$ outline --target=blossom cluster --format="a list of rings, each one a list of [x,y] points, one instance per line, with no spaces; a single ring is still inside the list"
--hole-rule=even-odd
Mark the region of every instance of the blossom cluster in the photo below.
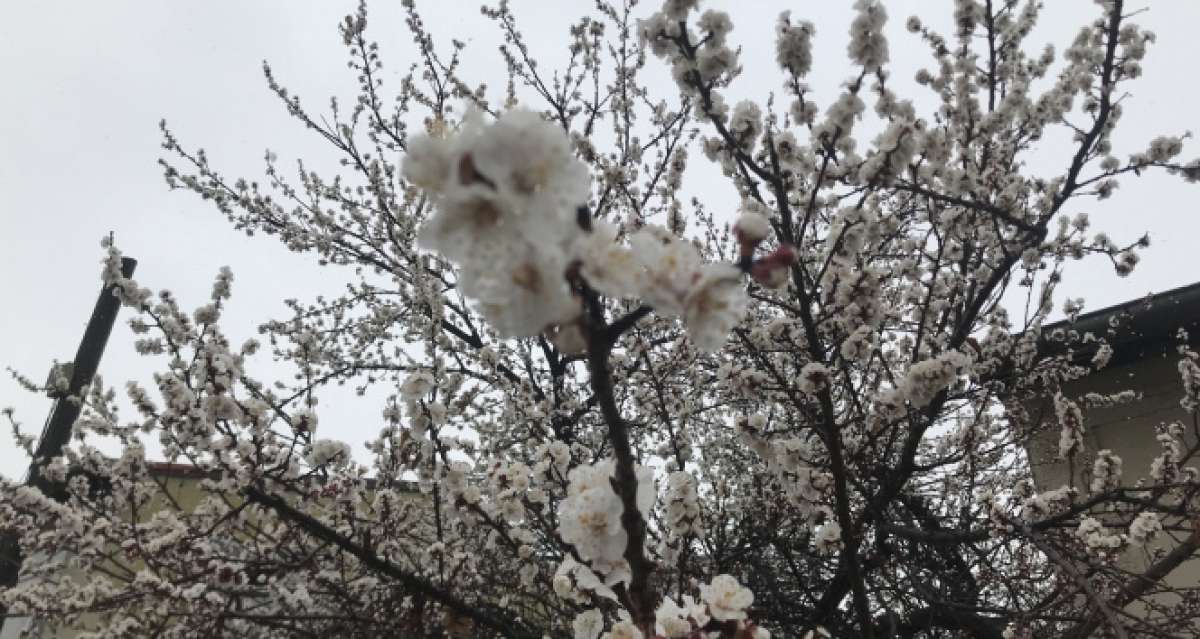
[[[1084,443],[1084,428],[1082,411],[1077,404],[1059,393],[1054,398],[1055,413],[1060,426],[1060,433],[1058,449],[1058,456],[1064,459],[1082,450]]]
[[[437,213],[421,228],[420,243],[460,265],[459,288],[476,300],[479,308],[500,334],[507,336],[532,336],[552,325],[571,322],[579,313],[565,276],[571,247],[579,235],[575,210],[588,201],[589,177],[586,167],[573,156],[567,137],[530,110],[511,110],[493,126],[486,126],[474,111],[456,136],[442,138],[432,133],[411,140],[403,166],[406,179],[436,196]]]
[[[1059,301],[1064,261],[1104,254],[1119,274],[1129,274],[1145,241],[1122,246],[1071,209],[1080,199],[1113,194],[1118,178],[1159,167],[1195,180],[1198,164],[1176,164],[1189,135],[1164,135],[1118,151],[1113,134],[1152,34],[1127,23],[1121,0],[1105,1],[1056,66],[1056,52],[1026,47],[1040,5],[955,0],[950,34],[914,17],[906,25],[933,59],[915,74],[920,100],[899,95],[880,1],[853,1],[844,82],[825,99],[805,83],[815,67],[816,27],[795,10],[774,20],[774,46],[738,48],[731,15],[685,0],[600,8],[573,25],[565,63],[548,73],[504,0],[482,11],[503,33],[504,95],[461,79],[465,42],[431,37],[411,0],[400,3],[419,56],[399,85],[394,111],[384,103],[377,48],[365,40],[365,7],[340,30],[362,89],[351,112],[314,115],[267,74],[289,112],[336,146],[343,174],[286,176],[269,152],[267,181],[225,179],[166,131],[166,179],[211,201],[242,230],[274,236],[351,277],[341,295],[285,304],[293,315],[263,326],[270,355],[298,370],[272,385],[246,376],[255,342],[233,350],[220,330],[233,279],[225,270],[195,311],[120,278],[120,256],[109,254],[105,279],[138,314],[136,349],[164,361],[151,389],[129,386],[137,423],[120,424],[110,395],[97,382],[67,452],[45,461],[43,477],[67,485],[71,500],[61,504],[28,487],[0,485],[0,526],[34,551],[74,553],[66,561],[113,577],[73,583],[48,566],[33,567],[18,588],[0,591],[0,605],[53,620],[100,610],[104,636],[166,634],[546,635],[599,639],[799,636],[854,636],[889,627],[929,633],[930,611],[953,599],[957,619],[978,619],[1013,636],[1058,635],[1074,619],[1097,618],[1083,587],[1045,563],[1050,551],[1085,562],[1097,593],[1121,592],[1137,575],[1123,553],[1152,553],[1159,562],[1195,513],[1196,451],[1179,423],[1159,428],[1160,454],[1148,465],[1085,449],[1084,413],[1138,400],[1134,392],[1056,397],[1057,420],[1030,414],[1031,401],[1109,363],[1114,333],[1075,335],[1084,301],[1068,298],[1066,329],[1042,330]],[[370,467],[355,464],[336,410],[315,408],[334,384],[387,393]],[[198,467],[201,502],[184,508],[149,469],[144,434],[156,435],[168,460]],[[697,150],[725,175],[739,202],[734,222],[686,177]],[[1071,477],[1058,488],[1024,452],[1057,440]],[[757,49],[781,76],[776,87],[732,87]],[[1200,407],[1200,358],[1182,348],[1183,408]],[[1054,153],[1067,146],[1060,175],[1038,174],[1028,152]],[[665,60],[677,87],[645,83],[649,53]],[[1160,633],[1196,611],[1180,606],[1142,624]],[[123,453],[109,460],[91,445],[98,437],[121,440]],[[963,589],[962,559],[994,587]],[[1007,304],[1016,288],[1030,289],[1024,310]]]
[[[607,221],[590,219],[587,209],[590,179],[587,166],[573,155],[568,135],[531,110],[513,108],[488,125],[479,112],[471,112],[456,135],[446,135],[444,125],[412,140],[404,161],[404,174],[411,183],[425,189],[434,199],[437,211],[420,230],[419,243],[458,264],[460,290],[475,301],[479,310],[501,337],[526,337],[578,323],[582,314],[581,300],[571,281],[570,273],[575,269],[594,290],[614,298],[640,298],[661,314],[683,318],[693,342],[702,351],[716,351],[744,313],[747,301],[740,270],[731,264],[705,263],[695,245],[651,224],[630,235],[628,248],[620,244],[621,229]]]
[[[721,574],[713,578],[710,583],[699,585],[700,596],[698,600],[690,595],[683,595],[678,601],[666,596],[654,613],[654,636],[666,639],[679,639],[720,634],[710,632],[715,628],[731,631],[734,636],[750,639],[770,639],[771,633],[748,619],[748,610],[754,601],[754,595],[731,575]],[[572,624],[575,639],[649,639],[627,616],[623,615],[605,632],[605,619],[601,610],[594,608],[584,611],[575,617]]]
[[[1145,545],[1163,530],[1160,514],[1152,512],[1142,512],[1137,515],[1130,525],[1128,534],[1131,542],[1141,545]]]
[[[1098,520],[1092,517],[1083,517],[1075,533],[1076,537],[1087,546],[1090,551],[1099,553],[1108,552],[1118,549],[1126,543],[1121,534],[1112,533]]]
[[[1092,477],[1090,488],[1093,493],[1099,493],[1119,485],[1122,477],[1122,459],[1107,449],[1098,451],[1093,466]]]
[[[573,545],[581,557],[592,562],[592,566],[610,577],[611,582],[627,579],[628,566],[623,557],[630,537],[621,520],[624,506],[612,485],[616,465],[611,460],[590,465],[581,465],[571,470],[566,497],[560,502],[558,512],[560,535],[565,542]],[[638,487],[637,492],[637,506],[643,517],[648,517],[655,500],[654,470],[640,465],[636,470]]]

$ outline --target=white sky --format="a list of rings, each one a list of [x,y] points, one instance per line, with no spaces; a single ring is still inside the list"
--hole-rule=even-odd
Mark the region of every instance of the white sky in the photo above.
[[[214,165],[228,176],[260,177],[264,149],[277,151],[284,167],[295,157],[330,156],[314,137],[289,119],[262,79],[261,60],[270,60],[280,80],[317,112],[336,94],[347,104],[355,93],[336,25],[355,3],[211,0],[201,3],[108,0],[7,2],[0,9],[0,65],[6,85],[0,93],[0,362],[41,381],[52,359],[71,359],[99,291],[100,238],[113,231],[123,252],[140,260],[137,277],[144,286],[172,289],[187,309],[205,303],[216,269],[227,264],[235,270],[234,296],[222,323],[234,343],[254,335],[260,321],[287,316],[281,299],[335,292],[343,278],[267,238],[239,235],[212,207],[189,193],[168,191],[156,162],[161,153],[157,121],[165,116],[185,147],[204,146]],[[1106,265],[1089,261],[1069,272],[1066,292],[1087,298],[1092,309],[1200,280],[1195,264],[1197,186],[1161,174],[1125,181],[1110,202],[1088,204],[1095,228],[1109,231],[1119,243],[1149,230],[1154,244],[1132,278],[1116,279]],[[1130,7],[1149,9],[1136,20],[1158,33],[1115,142],[1120,156],[1139,150],[1156,134],[1179,134],[1196,125],[1200,83],[1194,82],[1200,3],[1192,0],[1145,0]],[[736,27],[730,39],[742,47],[746,72],[729,93],[730,102],[747,96],[761,100],[779,85],[772,58],[774,18],[783,7],[818,26],[812,85],[824,105],[848,73],[844,52],[851,0],[706,2],[705,6],[731,10]],[[496,28],[478,13],[478,1],[416,2],[441,45],[452,36],[468,41],[467,76],[501,89],[504,80],[496,52]],[[514,9],[543,69],[555,68],[563,58],[567,23],[593,6],[590,1],[513,0]],[[903,31],[903,20],[913,12],[939,12],[925,21],[941,28],[949,22],[950,1],[909,0],[889,3],[893,76],[905,83],[928,57],[916,39]],[[323,401],[322,435],[346,440],[357,448],[379,428],[379,405],[332,392]],[[396,81],[413,56],[395,1],[375,0],[369,32],[383,47],[386,80]],[[1097,14],[1091,0],[1047,0],[1048,9],[1030,43],[1054,42],[1061,53],[1080,24]],[[154,366],[134,353],[123,310],[100,369],[107,382],[120,388],[127,379],[148,380]],[[5,375],[0,381],[0,406],[14,406],[26,432],[39,432],[51,402],[22,390]],[[5,427],[0,428],[0,474],[21,477],[26,463]],[[729,188],[721,184],[699,193],[711,205],[734,204]],[[261,360],[250,369],[261,380],[288,374]],[[1050,149],[1052,170],[1064,165],[1062,149]],[[1200,155],[1200,144],[1186,147],[1187,160]]]

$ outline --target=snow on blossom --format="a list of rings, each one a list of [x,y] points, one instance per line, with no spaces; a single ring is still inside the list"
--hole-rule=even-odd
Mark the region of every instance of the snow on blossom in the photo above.
[[[918,75],[921,118],[889,72],[883,0],[854,0],[849,55],[840,88],[824,97],[803,82],[813,71],[814,27],[794,11],[752,26],[745,49],[732,41],[729,13],[697,10],[698,0],[655,0],[662,10],[637,25],[646,46],[635,45],[626,14],[603,4],[571,25],[566,72],[539,71],[506,1],[483,10],[501,29],[503,73],[473,90],[463,42],[428,33],[411,0],[401,1],[421,56],[411,74],[379,71],[375,46],[362,38],[365,9],[342,30],[362,93],[323,119],[269,79],[290,112],[332,142],[345,170],[326,174],[321,159],[285,178],[269,151],[267,180],[226,180],[201,153],[182,152],[185,174],[167,164],[167,181],[212,200],[240,231],[277,236],[287,246],[354,274],[338,296],[286,302],[293,318],[264,326],[264,343],[296,376],[255,381],[242,369],[254,346],[235,352],[221,330],[233,277],[225,268],[199,309],[137,288],[110,251],[103,276],[125,303],[139,306],[137,350],[161,356],[160,398],[131,387],[138,422],[119,423],[111,393],[96,381],[68,449],[47,458],[41,476],[70,492],[61,504],[31,486],[0,482],[0,520],[39,556],[70,548],[46,564],[31,560],[23,585],[0,596],[15,611],[70,621],[103,606],[98,637],[187,632],[250,592],[263,615],[223,620],[231,633],[262,634],[263,623],[303,612],[313,634],[409,633],[416,615],[454,635],[489,634],[488,618],[533,636],[632,637],[770,636],[830,637],[793,609],[822,595],[833,556],[857,535],[832,514],[876,530],[896,507],[862,494],[954,516],[943,523],[973,553],[1004,546],[987,579],[1018,603],[1045,595],[1045,578],[1019,560],[1039,554],[1021,525],[1055,523],[1052,539],[1070,561],[1115,561],[1135,543],[1163,552],[1196,506],[1181,499],[1200,472],[1186,467],[1187,433],[1164,424],[1148,477],[1122,491],[1121,458],[1103,450],[1070,485],[1038,493],[1024,458],[1030,398],[1086,373],[1073,351],[1039,348],[1060,258],[1107,254],[1126,273],[1138,260],[1136,252],[1062,213],[1155,165],[1198,180],[1200,164],[1174,165],[1190,134],[1145,140],[1127,163],[1113,133],[1148,38],[1105,0],[1111,19],[1090,22],[1061,65],[1023,42],[1035,16],[974,0],[953,0],[960,41],[935,17],[907,25],[933,57]],[[313,413],[314,382],[388,394],[371,467],[358,467]],[[348,572],[337,552],[312,553],[313,535],[287,534],[299,521],[367,548],[471,608],[443,615],[414,599],[376,596],[390,579],[368,565]],[[920,622],[920,608],[889,603],[888,576],[916,574],[943,585],[956,575],[902,552],[863,574],[868,596],[894,625]],[[169,462],[194,464],[200,503],[174,504],[140,443],[156,435]],[[1137,399],[1092,393],[1058,405],[1064,452],[1082,465],[1080,414]],[[1041,611],[1011,622],[1004,636],[1032,636],[1086,603],[1069,581]],[[696,146],[723,171],[743,210],[723,210],[706,192],[714,183],[686,178]],[[782,74],[783,88],[753,104],[732,83],[744,64]],[[638,485],[614,488],[613,440],[623,421],[644,468],[628,469]],[[60,578],[63,569],[104,570],[110,559],[146,569],[125,580]],[[1200,408],[1200,361],[1183,342],[1184,409]],[[1082,158],[1054,178],[1027,161],[1030,148]],[[993,301],[1011,281],[1046,301],[1009,313]],[[666,60],[681,93],[647,84],[646,49]],[[629,515],[646,514],[647,547],[630,547]],[[248,487],[276,494],[289,509],[237,499]],[[746,330],[720,357],[695,358],[696,350],[718,350],[735,327]],[[837,443],[845,478],[863,489],[833,490]],[[856,618],[834,610],[833,633],[852,634]],[[99,439],[124,442],[119,459],[92,449]],[[649,574],[633,583],[632,550],[649,560]],[[1144,622],[1168,634],[1177,621],[1168,611]],[[898,471],[911,491],[874,490]],[[1114,350],[1089,333],[1098,368]],[[781,602],[764,602],[758,584],[780,584]],[[1029,226],[1063,219],[1057,237]],[[638,335],[617,334],[653,309]],[[837,433],[813,429],[832,409]],[[514,109],[515,94],[549,100]],[[755,556],[774,531],[772,557]],[[539,339],[498,344],[495,334]],[[974,34],[987,22],[1000,42]],[[746,321],[749,293],[762,298]],[[90,477],[112,485],[97,495]]]
[[[475,299],[479,309],[501,336],[514,337],[535,335],[550,326],[571,321],[580,314],[580,305],[572,294],[564,275],[567,265],[565,254],[552,251],[525,251],[513,246],[492,260],[490,270],[467,270],[461,274],[460,285],[464,294]]]
[[[784,242],[771,252],[755,261],[750,270],[751,277],[762,286],[771,289],[779,289],[788,283],[791,273],[791,267],[797,262],[798,256],[793,246]]]
[[[812,125],[818,113],[818,107],[815,102],[798,99],[792,102],[789,108],[789,113],[795,125]]]
[[[819,126],[814,129],[814,136],[818,138],[825,137],[831,140],[835,137],[840,140],[848,139],[855,124],[865,109],[865,104],[857,94],[848,91],[842,93],[826,110],[825,119]]]
[[[194,311],[193,318],[197,324],[212,324],[216,322],[220,319],[220,308],[215,304],[207,304],[199,307]]]
[[[1175,481],[1180,470],[1179,465],[1186,457],[1186,448],[1183,443],[1184,428],[1181,422],[1173,422],[1158,426],[1155,438],[1163,451],[1152,460],[1148,475],[1156,482],[1165,483]]]
[[[1181,408],[1190,413],[1200,410],[1200,367],[1193,353],[1187,357],[1181,358],[1177,365],[1185,395],[1180,401]]]
[[[665,56],[672,52],[675,46],[671,39],[679,36],[680,32],[679,23],[660,11],[652,14],[647,18],[638,20],[638,31],[639,39],[643,44],[648,45],[652,53],[656,56]]]
[[[656,613],[656,632],[660,635],[669,639],[684,637],[692,631],[692,624],[686,617],[686,612],[667,597],[663,601]]]
[[[696,479],[689,473],[685,471],[676,471],[668,474],[666,500],[668,529],[673,535],[680,536],[690,532],[698,534],[702,531],[700,525],[700,510],[698,500]]]
[[[1067,485],[1063,485],[1058,488],[1030,495],[1022,501],[1021,517],[1031,521],[1052,513],[1063,507],[1074,494],[1074,489]],[[1023,485],[1019,484],[1019,488]]]
[[[856,329],[843,341],[839,348],[842,358],[848,361],[861,361],[866,359],[871,353],[873,331],[869,325],[863,325]]]
[[[690,12],[696,9],[697,5],[699,4],[699,0],[665,0],[662,9],[663,13],[672,20],[679,21],[685,20]]]
[[[558,325],[548,332],[547,337],[558,350],[565,354],[581,354],[587,351],[587,337],[580,322],[579,321]]]
[[[486,184],[471,184],[450,190],[440,200],[437,214],[428,220],[420,230],[420,241],[422,246],[435,250],[451,260],[463,262],[470,267],[513,245],[521,245],[524,240],[520,229],[512,219],[509,209],[514,203],[509,202]]]
[[[552,587],[556,595],[562,598],[571,598],[575,591],[573,582],[569,576],[565,574],[556,574],[551,581]]]
[[[918,150],[920,139],[914,123],[900,119],[891,123],[875,141],[876,150],[871,153],[861,167],[859,173],[859,180],[864,183],[876,182],[884,185],[901,176]]]
[[[708,610],[713,618],[721,621],[742,620],[746,618],[746,609],[754,602],[754,595],[750,590],[742,586],[732,575],[723,574],[715,577],[710,584],[702,584],[700,588],[701,598],[708,606]]]
[[[424,188],[439,191],[444,188],[451,171],[452,150],[445,138],[428,135],[413,136],[408,145],[408,153],[404,159],[402,169],[405,178],[414,184]]]
[[[798,380],[799,389],[806,393],[815,393],[828,387],[831,373],[829,367],[819,362],[809,362],[802,367]]]
[[[570,446],[561,441],[556,440],[545,446],[545,453],[560,473],[566,473],[570,462],[571,456]]]
[[[522,217],[546,216],[531,222],[543,222],[559,216],[573,221],[576,207],[585,201],[591,181],[587,167],[574,157],[569,138],[560,128],[545,120],[537,113],[528,109],[518,108],[506,112],[471,145],[470,156],[480,176],[492,181],[499,192],[516,198],[524,207],[513,212]],[[529,231],[537,232],[536,228],[530,226]]]
[[[979,19],[983,7],[973,0],[955,0],[954,19],[957,26],[957,33],[961,36],[967,36],[972,33]]]
[[[291,418],[291,422],[294,429],[298,432],[305,432],[311,435],[316,429],[318,422],[317,414],[310,409],[302,409],[293,414]]]
[[[704,46],[696,53],[696,70],[699,74],[701,81],[706,83],[716,81],[723,75],[736,70],[738,62],[737,52],[725,46]],[[719,94],[715,94],[712,108],[703,116],[718,120],[724,120],[724,103],[718,99]],[[689,68],[684,65],[678,65],[673,69],[677,72],[685,71]],[[697,108],[701,109],[703,105],[697,104]]]

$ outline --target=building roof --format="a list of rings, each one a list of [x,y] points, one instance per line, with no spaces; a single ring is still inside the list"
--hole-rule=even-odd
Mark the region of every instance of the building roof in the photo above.
[[[1099,337],[1105,335],[1112,327],[1116,329],[1108,341],[1114,352],[1108,365],[1118,365],[1166,353],[1180,344],[1179,335],[1180,328],[1188,332],[1188,344],[1200,344],[1200,281],[1192,284],[1082,314],[1073,321],[1064,320],[1045,326],[1044,335],[1049,336],[1057,329],[1074,331],[1081,335],[1089,332]],[[1046,340],[1041,347],[1047,352],[1061,352],[1064,343]],[[1090,358],[1096,346],[1081,348],[1077,345],[1075,349],[1079,359]]]
[[[148,469],[153,476],[160,477],[201,479],[215,476],[214,475],[202,469],[190,464],[151,461],[146,463]]]
[[[183,479],[216,479],[219,475],[214,471],[207,471],[191,464],[154,461],[148,461],[146,465],[151,476],[160,478]],[[419,487],[416,481],[404,479],[393,479],[382,482],[385,486],[407,492],[419,492]],[[363,480],[364,484],[368,490],[375,490],[381,483],[378,478],[368,477]]]

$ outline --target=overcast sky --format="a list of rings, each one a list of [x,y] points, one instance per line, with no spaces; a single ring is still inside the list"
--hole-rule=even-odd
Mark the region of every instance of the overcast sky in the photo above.
[[[112,231],[124,252],[139,259],[137,278],[145,287],[172,289],[188,309],[204,303],[217,268],[229,264],[235,272],[234,296],[222,324],[235,343],[253,335],[260,321],[287,316],[280,300],[336,291],[343,276],[286,251],[269,238],[247,238],[233,230],[214,208],[185,192],[169,192],[155,163],[161,152],[157,122],[165,116],[186,147],[203,146],[226,176],[258,177],[267,147],[278,153],[285,167],[295,157],[329,156],[323,147],[287,117],[262,80],[261,61],[270,60],[279,79],[318,111],[335,94],[348,104],[354,93],[336,25],[355,3],[211,0],[207,2],[60,1],[6,2],[0,12],[0,64],[5,84],[0,96],[0,365],[43,380],[52,359],[71,359],[99,291],[100,238]],[[1197,188],[1163,175],[1124,181],[1114,199],[1088,208],[1097,227],[1110,231],[1118,241],[1150,231],[1154,244],[1134,276],[1118,281],[1102,263],[1089,263],[1071,273],[1069,293],[1086,297],[1092,309],[1200,280],[1195,263]],[[1195,81],[1200,3],[1190,0],[1145,0],[1130,7],[1149,9],[1137,19],[1158,34],[1115,143],[1121,155],[1139,151],[1154,134],[1178,134],[1197,126],[1200,84]],[[779,85],[772,60],[773,20],[783,7],[817,24],[816,62],[812,82],[823,105],[847,74],[844,52],[851,0],[773,2],[707,3],[732,12],[746,70],[729,95],[762,99]],[[502,88],[495,29],[478,13],[476,1],[416,2],[443,46],[451,35],[468,42],[467,76]],[[592,1],[512,2],[543,69],[559,65],[567,24]],[[888,2],[894,75],[907,80],[926,59],[923,48],[902,29],[905,16],[936,5],[941,15],[925,19],[936,26],[948,23],[950,1]],[[379,406],[330,393],[322,411],[323,435],[345,439],[357,448],[379,429]],[[374,2],[369,33],[382,44],[388,79],[396,80],[413,55],[394,1]],[[100,369],[107,382],[120,388],[127,379],[149,380],[152,362],[134,355],[124,310]],[[1091,0],[1052,0],[1031,43],[1054,42],[1062,52],[1080,23],[1097,13]],[[27,432],[40,432],[50,401],[23,391],[5,376],[0,382],[0,406],[14,406]],[[19,478],[28,462],[15,451],[6,425],[0,433],[0,474]],[[727,186],[700,193],[710,203],[734,202]],[[251,370],[262,380],[286,373],[260,361]],[[1200,156],[1200,145],[1191,144],[1184,157]]]

